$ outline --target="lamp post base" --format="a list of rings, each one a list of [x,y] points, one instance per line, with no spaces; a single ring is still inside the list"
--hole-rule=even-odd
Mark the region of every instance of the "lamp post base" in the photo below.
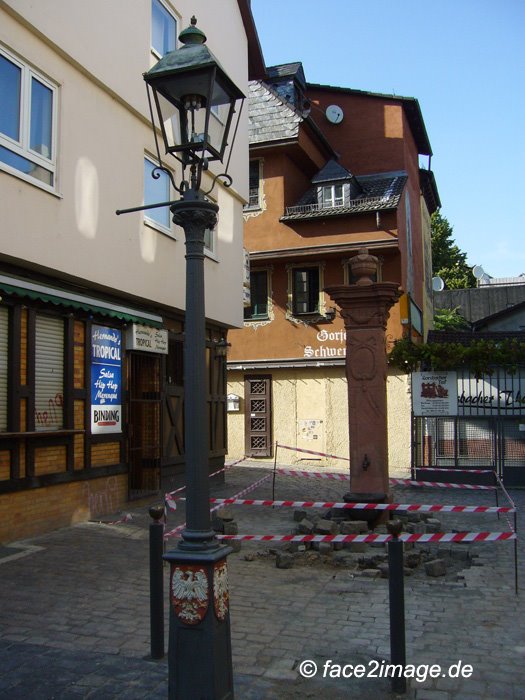
[[[168,696],[170,700],[234,700],[229,608],[229,600],[226,557],[233,550],[227,546],[218,544],[215,548],[202,552],[177,549],[167,553],[163,558],[170,563],[170,626],[168,659],[169,663],[169,687]]]

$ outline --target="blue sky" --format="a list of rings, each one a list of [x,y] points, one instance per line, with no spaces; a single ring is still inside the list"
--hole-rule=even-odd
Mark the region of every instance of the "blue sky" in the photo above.
[[[525,0],[330,0],[252,0],[252,7],[266,64],[272,65],[294,61],[302,61],[307,81],[418,98],[434,155],[431,161],[442,203],[441,212],[451,224],[455,241],[466,254],[470,265],[480,265],[493,277],[516,276],[525,272],[525,215],[522,210],[525,196]]]

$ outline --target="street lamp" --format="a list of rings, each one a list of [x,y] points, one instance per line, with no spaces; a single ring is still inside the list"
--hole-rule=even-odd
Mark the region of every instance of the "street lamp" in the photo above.
[[[227,170],[214,178],[207,193],[201,191],[202,174],[210,161],[224,161],[237,102],[242,106],[243,94],[230,79],[205,43],[206,37],[192,17],[190,26],[179,35],[182,47],[167,54],[144,75],[147,89],[159,164],[152,176],[159,176],[158,169],[166,172],[181,197],[178,201],[158,203],[155,207],[169,205],[175,223],[184,228],[186,247],[186,301],[184,347],[184,381],[186,493],[186,526],[176,549],[167,553],[164,558],[170,565],[169,698],[185,699],[227,700],[233,698],[233,684],[226,557],[233,550],[217,541],[210,522],[208,458],[209,453],[204,280],[204,258],[205,230],[216,226],[218,206],[205,199],[219,177],[227,187],[232,182]],[[162,136],[165,152],[174,156],[182,165],[182,181],[177,185],[171,171],[162,165],[157,135],[158,128]],[[136,211],[150,206],[120,211]],[[236,127],[230,146],[235,139]]]

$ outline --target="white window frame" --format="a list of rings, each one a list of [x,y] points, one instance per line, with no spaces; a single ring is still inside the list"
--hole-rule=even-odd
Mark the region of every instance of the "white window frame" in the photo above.
[[[52,173],[53,181],[51,185],[16,168],[0,160],[0,169],[41,188],[52,193],[57,193],[57,139],[58,131],[57,127],[58,103],[58,86],[26,63],[16,57],[2,46],[0,46],[0,54],[20,69],[21,73],[20,97],[19,142],[0,132],[0,145],[16,155],[37,165]],[[52,91],[51,138],[52,152],[50,157],[48,158],[30,148],[31,108],[31,86],[33,78]]]
[[[177,46],[178,34],[179,18],[167,4],[161,0],[151,0],[151,20],[150,41],[150,45],[151,53],[158,59],[162,58],[163,54],[160,53],[153,45],[152,38],[153,40],[153,3],[156,2],[165,10],[167,14],[171,16],[175,23],[175,42],[174,47],[176,50]]]
[[[335,208],[344,206],[345,202],[345,190],[344,185],[341,183],[339,184],[322,185],[319,189],[321,208],[325,209],[330,208]],[[340,196],[336,196],[336,188],[340,188],[341,192]]]
[[[206,257],[218,262],[217,242],[218,238],[218,219],[216,225],[211,229],[205,229],[205,241],[204,252]]]
[[[149,210],[144,210],[144,224],[165,234],[176,240],[177,238],[174,232],[174,228],[171,219],[171,215],[169,218],[169,227],[165,226],[149,216]],[[144,155],[143,168],[144,180],[143,185],[144,201],[145,199],[146,173],[145,170],[145,161],[151,163],[154,167],[158,167],[158,164],[154,158],[146,153]],[[167,173],[162,174],[168,179],[168,189],[166,201],[171,201],[173,197],[171,182]]]

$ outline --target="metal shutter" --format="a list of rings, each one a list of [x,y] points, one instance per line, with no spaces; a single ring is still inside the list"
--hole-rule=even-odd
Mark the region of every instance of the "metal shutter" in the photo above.
[[[59,429],[63,427],[63,388],[64,366],[64,321],[60,318],[36,314],[35,331],[35,430],[48,430]]]
[[[8,375],[8,309],[5,307],[0,307],[0,431],[7,431],[7,397]]]

